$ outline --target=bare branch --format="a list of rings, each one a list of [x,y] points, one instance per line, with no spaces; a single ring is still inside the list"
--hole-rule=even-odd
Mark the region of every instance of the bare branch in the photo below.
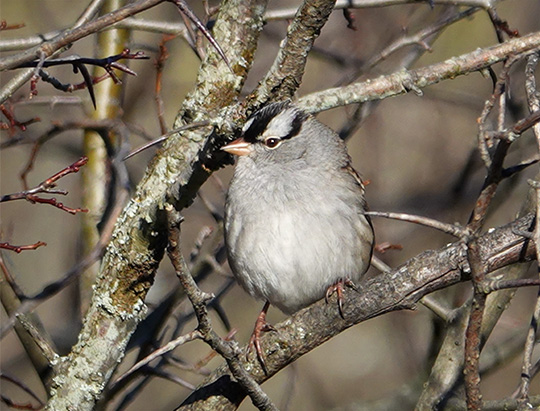
[[[320,301],[305,309],[300,311],[282,323],[275,326],[277,332],[264,334],[261,340],[262,349],[267,353],[266,360],[269,375],[263,372],[256,359],[244,362],[244,366],[259,384],[265,381],[285,366],[342,331],[357,323],[391,311],[413,308],[418,300],[429,293],[467,279],[467,258],[463,243],[457,242],[436,251],[427,251],[413,258],[403,265],[388,273],[384,273],[360,285],[358,291],[345,289],[344,319],[342,319],[336,307],[329,306]],[[525,229],[530,226],[534,215],[530,214],[506,226],[493,230],[478,238],[479,255],[490,271],[527,258],[534,258],[534,250],[524,238],[513,233],[514,228],[521,227]],[[210,406],[233,410],[244,398],[245,392],[229,377],[227,367],[221,366],[177,409],[183,410],[198,409]],[[309,334],[309,340],[302,337]]]
[[[237,348],[237,343],[233,341],[227,341],[219,337],[212,327],[206,306],[208,302],[213,296],[203,292],[199,289],[189,271],[180,251],[180,227],[181,217],[171,204],[165,206],[168,218],[169,245],[167,251],[169,257],[175,269],[177,275],[186,293],[192,304],[199,323],[198,328],[202,338],[217,352],[226,360],[230,370],[235,378],[252,399],[254,405],[261,410],[278,410],[275,406],[257,383],[241,365],[240,355],[241,351]]]
[[[381,99],[418,90],[433,84],[462,75],[481,70],[504,60],[510,55],[517,55],[529,53],[540,48],[540,32],[535,32],[517,39],[510,40],[502,44],[478,50],[438,63],[415,70],[403,71],[369,80],[352,84],[348,86],[333,88],[307,95],[298,100],[298,104],[307,111],[315,113],[345,105]]]
[[[66,191],[54,189],[57,187],[56,181],[65,176],[72,173],[76,173],[87,163],[88,159],[87,157],[83,157],[42,182],[33,188],[16,193],[4,195],[0,198],[0,203],[3,202],[23,199],[33,203],[49,204],[62,210],[75,215],[78,212],[86,212],[87,210],[78,208],[74,209],[66,206],[54,198],[48,198],[38,197],[38,194],[56,194],[67,195]]]
[[[192,130],[169,138],[159,156],[152,162],[135,195],[120,218],[123,223],[117,225],[113,236],[114,240],[103,260],[100,275],[94,289],[96,295],[90,307],[80,335],[85,337],[75,345],[63,371],[57,378],[61,381],[60,388],[53,391],[48,405],[49,409],[64,408],[66,403],[77,403],[80,410],[90,410],[98,399],[112,372],[111,364],[116,364],[123,357],[126,345],[136,326],[144,316],[145,308],[143,301],[149,289],[162,256],[166,242],[166,228],[162,206],[168,191],[176,198],[176,207],[180,209],[190,204],[202,182],[209,176],[201,166],[192,167],[195,162],[202,161],[200,151],[205,143],[206,131]],[[262,17],[267,2],[260,0],[231,0],[222,4],[212,33],[231,61],[234,73],[230,72],[221,58],[211,46],[207,48],[205,60],[199,72],[197,83],[198,89],[188,95],[174,125],[175,128],[197,121],[207,120],[232,103],[237,98],[251,64],[259,33],[262,28]],[[86,370],[90,367],[97,372],[90,382],[84,377],[85,371],[79,368],[84,365]],[[86,390],[77,389],[80,383],[93,385]],[[97,331],[104,328],[110,331],[105,337]]]
[[[168,0],[175,4],[178,9],[192,21],[195,25],[203,34],[208,40],[231,70],[230,64],[224,52],[217,41],[216,41],[212,35],[196,15],[192,11],[184,0]]]
[[[128,370],[122,375],[113,382],[113,386],[119,384],[121,384],[123,380],[135,372],[148,364],[155,359],[167,353],[188,342],[198,339],[202,339],[202,335],[199,330],[195,330],[187,334],[181,336],[169,342],[165,345],[154,351],[152,353],[136,363]]]
[[[288,28],[287,35],[271,68],[253,93],[246,99],[253,108],[257,108],[270,101],[283,100],[292,97],[301,83],[304,72],[308,54],[312,47],[314,42],[331,13],[336,0],[305,0],[296,13],[295,18]]]
[[[2,396],[2,401],[9,406],[18,409],[37,410],[42,409],[45,404],[43,402],[34,392],[21,381],[15,378],[2,373],[1,372],[0,378],[9,382],[13,384],[31,396],[35,400],[39,403],[36,407],[29,404],[24,405],[18,404],[10,400],[6,396]]]
[[[45,57],[49,57],[55,52],[68,45],[125,18],[146,10],[160,3],[165,0],[140,0],[134,3],[131,3],[117,10],[61,33],[49,40],[24,52],[8,57],[0,59],[0,71],[13,69],[38,58],[42,52]]]
[[[9,250],[13,251],[17,253],[21,253],[23,251],[31,250],[35,250],[40,247],[48,245],[44,242],[40,241],[36,242],[36,243],[28,245],[20,245],[18,246],[12,245],[6,242],[1,242],[0,244],[0,248]]]
[[[459,238],[465,238],[470,234],[467,229],[456,224],[447,224],[430,218],[402,213],[388,212],[366,211],[365,214],[371,216],[387,218],[419,224],[436,229]]]

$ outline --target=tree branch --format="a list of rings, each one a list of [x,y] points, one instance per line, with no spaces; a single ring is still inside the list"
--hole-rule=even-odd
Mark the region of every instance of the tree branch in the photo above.
[[[70,30],[63,31],[51,39],[44,42],[37,46],[23,52],[7,57],[0,59],[0,71],[3,71],[16,68],[25,63],[29,62],[38,58],[42,55],[46,58],[50,56],[55,52],[72,43],[109,26],[123,19],[148,9],[164,1],[165,0],[142,0],[126,5],[126,6],[76,27]]]
[[[272,66],[265,77],[247,100],[252,108],[257,108],[270,101],[283,100],[292,97],[301,83],[308,54],[320,32],[334,8],[335,0],[305,0],[296,13],[295,17],[288,28],[287,35]]]
[[[264,373],[256,359],[244,362],[244,368],[248,370],[258,383],[262,383],[290,363],[351,326],[388,312],[405,309],[413,309],[420,298],[434,291],[468,279],[468,269],[466,248],[462,242],[457,242],[435,251],[425,251],[389,273],[384,273],[359,286],[357,291],[346,289],[343,320],[334,304],[327,304],[322,300],[299,312],[283,322],[275,326],[276,332],[267,333],[260,339],[265,355],[268,374]],[[516,229],[528,230],[534,218],[532,213],[505,226],[494,229],[478,238],[477,243],[480,257],[489,271],[518,262],[533,259],[535,255],[534,247],[529,244],[529,240],[514,233]],[[223,410],[234,410],[246,395],[237,382],[233,381],[227,367],[221,366],[186,399],[179,410],[204,410],[209,404]]]
[[[79,410],[91,410],[119,361],[123,357],[126,345],[133,331],[145,314],[144,299],[152,283],[167,242],[165,217],[162,209],[168,191],[178,210],[190,204],[200,186],[209,175],[196,160],[205,140],[206,132],[199,130],[192,130],[171,137],[158,157],[154,159],[142,180],[134,197],[125,209],[116,226],[111,243],[103,260],[101,271],[94,290],[94,296],[77,343],[58,371],[52,389],[48,409],[53,410],[75,407]],[[266,3],[261,0],[244,1],[232,0],[223,3],[213,30],[214,36],[230,59],[233,74],[212,47],[207,47],[207,56],[200,69],[195,90],[187,96],[174,127],[197,121],[206,120],[220,109],[231,104],[238,95],[251,64],[262,22]]]
[[[298,100],[298,105],[307,111],[314,113],[350,104],[382,99],[389,97],[407,93],[411,91],[421,94],[421,89],[448,79],[484,69],[504,60],[510,55],[526,54],[540,49],[540,32],[535,32],[528,35],[510,40],[504,43],[474,51],[457,57],[453,57],[443,62],[413,70],[400,71],[395,73],[341,87],[333,88],[307,95]]]

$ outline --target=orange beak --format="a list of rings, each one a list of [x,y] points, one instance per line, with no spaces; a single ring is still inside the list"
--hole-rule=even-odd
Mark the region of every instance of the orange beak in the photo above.
[[[252,148],[252,144],[247,142],[243,138],[239,138],[224,146],[220,149],[234,155],[241,156],[250,154],[253,150]]]

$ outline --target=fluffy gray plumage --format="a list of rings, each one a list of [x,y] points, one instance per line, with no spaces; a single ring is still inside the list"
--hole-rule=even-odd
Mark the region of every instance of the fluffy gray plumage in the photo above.
[[[334,131],[289,103],[273,103],[255,113],[246,123],[241,140],[237,140],[230,145],[240,142],[242,147],[227,197],[225,211],[225,231],[229,262],[235,276],[241,285],[254,297],[266,300],[288,315],[322,298],[329,286],[344,278],[357,282],[369,267],[374,236],[369,220],[363,213],[366,208],[363,185],[351,165],[345,144]]]

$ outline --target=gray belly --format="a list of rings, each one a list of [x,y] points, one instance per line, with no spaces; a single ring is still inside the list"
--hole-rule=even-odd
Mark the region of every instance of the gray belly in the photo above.
[[[366,270],[371,250],[372,231],[365,224],[364,216],[350,212],[346,213],[330,211],[325,215],[321,215],[322,209],[315,213],[310,213],[300,206],[284,212],[279,210],[271,215],[256,215],[256,213],[241,217],[241,210],[228,210],[229,217],[226,226],[226,239],[231,267],[240,284],[254,297],[266,300],[286,313],[292,313],[322,298],[328,287],[340,279],[349,278],[356,282]],[[349,218],[341,217],[348,214]]]

